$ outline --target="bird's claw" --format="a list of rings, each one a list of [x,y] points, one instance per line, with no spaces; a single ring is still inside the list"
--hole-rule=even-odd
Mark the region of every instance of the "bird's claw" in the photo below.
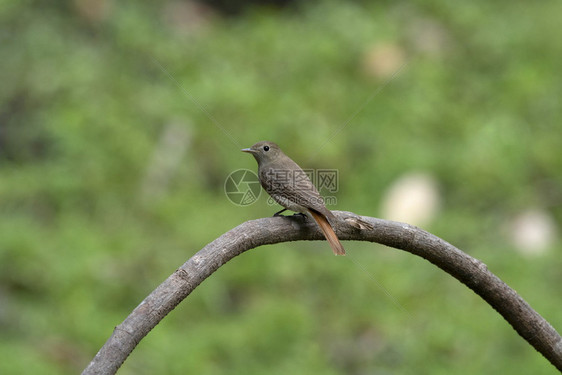
[[[274,214],[273,217],[274,217],[285,216],[280,214],[288,209],[283,209],[279,211]]]

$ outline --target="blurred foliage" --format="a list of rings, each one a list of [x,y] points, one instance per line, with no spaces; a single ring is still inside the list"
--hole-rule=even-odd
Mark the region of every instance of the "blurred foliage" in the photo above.
[[[513,250],[502,228],[516,211],[538,206],[562,222],[562,153],[559,146],[562,129],[559,21],[562,4],[555,0],[536,2],[511,1],[313,2],[283,8],[251,6],[235,17],[226,17],[209,5],[175,1],[151,3],[83,0],[48,2],[2,0],[0,9],[0,374],[72,374],[81,371],[120,321],[169,274],[204,245],[244,220],[271,215],[277,208],[266,205],[264,196],[254,205],[238,208],[227,200],[222,187],[228,173],[240,168],[256,169],[255,161],[238,150],[262,139],[274,140],[305,168],[338,168],[341,174],[337,208],[377,216],[383,189],[406,170],[430,171],[440,182],[443,208],[429,230],[482,260],[558,329],[562,329],[560,242],[543,255],[527,258]],[[121,370],[122,374],[187,373],[212,374],[351,374],[382,373],[423,374],[473,373],[548,374],[556,370],[513,331],[497,313],[461,284],[421,259],[381,247],[359,243],[346,243],[351,259],[333,257],[326,243],[287,243],[258,249],[237,258],[210,278],[143,340]],[[163,163],[167,173],[151,177],[151,164],[157,172]],[[167,150],[183,146],[184,150],[170,156]]]

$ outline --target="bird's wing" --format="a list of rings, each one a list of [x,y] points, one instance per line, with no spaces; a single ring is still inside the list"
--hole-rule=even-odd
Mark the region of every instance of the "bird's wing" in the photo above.
[[[265,168],[260,171],[262,185],[267,192],[272,196],[277,195],[289,200],[299,205],[319,212],[330,218],[334,218],[334,215],[325,206],[324,200],[308,176],[306,172],[301,169],[297,164],[293,162],[290,168],[279,170],[280,169]]]

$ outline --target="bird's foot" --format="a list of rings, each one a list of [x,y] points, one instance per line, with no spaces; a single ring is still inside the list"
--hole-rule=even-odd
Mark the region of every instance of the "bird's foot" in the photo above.
[[[280,214],[287,210],[288,209],[283,209],[279,211],[274,214],[273,217],[283,216],[285,216]]]

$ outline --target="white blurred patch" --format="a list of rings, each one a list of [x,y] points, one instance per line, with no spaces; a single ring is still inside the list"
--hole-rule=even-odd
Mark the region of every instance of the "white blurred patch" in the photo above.
[[[75,12],[81,17],[87,21],[93,24],[101,23],[106,18],[111,15],[113,4],[113,0],[72,0]]]
[[[434,20],[426,18],[415,18],[410,24],[408,34],[409,39],[415,49],[420,52],[432,56],[440,56],[450,43],[450,37],[447,29],[441,24]]]
[[[144,180],[141,184],[141,195],[143,199],[148,200],[159,198],[166,194],[169,183],[176,173],[180,165],[189,143],[190,137],[187,129],[187,125],[178,123],[171,123],[165,126],[159,140],[156,145],[147,168]]]
[[[519,214],[512,220],[509,231],[511,240],[518,251],[523,254],[530,255],[539,255],[545,253],[555,240],[556,236],[556,226],[552,217],[545,211],[537,209],[530,209]]]
[[[207,28],[215,17],[215,15],[211,7],[204,4],[204,2],[188,0],[177,0],[164,3],[162,14],[166,25],[170,27],[179,34],[188,35]]]
[[[401,66],[405,63],[406,57],[405,51],[397,44],[393,43],[381,43],[369,47],[365,53],[362,63],[364,73],[368,76],[380,79],[388,79],[399,70]]]
[[[420,172],[410,172],[397,179],[388,189],[383,197],[382,206],[383,218],[390,220],[404,222],[418,226],[423,226],[429,224],[438,212],[440,205],[440,196],[437,182],[434,177],[426,173]]]

